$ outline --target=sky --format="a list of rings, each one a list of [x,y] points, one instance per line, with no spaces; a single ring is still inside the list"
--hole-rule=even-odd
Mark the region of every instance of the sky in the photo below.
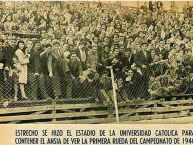
[[[124,6],[137,7],[137,1],[121,1],[121,4]],[[175,1],[175,2],[178,6],[179,13],[180,12],[182,12],[182,10],[185,4],[186,5],[187,5],[187,1]],[[171,1],[162,1],[166,10],[170,9],[171,5]],[[143,5],[145,1],[139,1],[139,6]],[[193,1],[189,1],[189,4],[192,5],[193,5]],[[113,4],[115,2],[114,0]]]

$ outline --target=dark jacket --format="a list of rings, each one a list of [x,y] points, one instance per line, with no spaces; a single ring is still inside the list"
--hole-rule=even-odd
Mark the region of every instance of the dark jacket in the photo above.
[[[4,63],[4,55],[3,48],[0,48],[0,63]]]
[[[9,47],[5,47],[4,50],[5,54],[4,52],[5,56],[4,54],[5,62],[5,66],[11,68],[13,68],[14,62],[13,61],[13,57],[15,54],[16,49],[11,47],[12,46],[7,46]]]
[[[106,68],[108,62],[107,62],[109,58],[109,53],[105,53],[104,50],[99,57],[100,57],[100,63],[104,66],[102,67]]]
[[[141,67],[143,65],[148,65],[150,62],[151,61],[150,54],[147,50],[146,54],[146,58],[145,56],[143,52],[144,51],[138,51],[135,56],[134,59],[134,61],[137,67]]]
[[[44,73],[43,74],[48,76],[49,72],[48,74],[48,67],[46,62],[48,61],[48,56],[49,55],[45,54],[44,55],[40,57],[39,66],[40,66],[39,68],[37,64],[37,71],[38,69],[40,73]],[[43,51],[44,53],[44,49],[42,46],[39,51],[38,49],[37,55],[42,53]]]
[[[39,73],[39,74],[43,72],[42,63],[41,65],[40,59],[41,61],[40,56],[40,51],[36,50],[37,49],[32,49],[30,53],[30,57],[28,67],[28,72],[31,73]]]
[[[157,54],[162,53],[163,55],[163,59],[168,59],[169,52],[168,51],[164,49],[160,50],[161,49],[157,49],[155,50]]]
[[[126,67],[128,68],[126,69],[131,69],[131,66],[134,62],[134,55],[132,53],[130,57],[125,57],[123,60],[123,66]]]
[[[79,49],[79,47],[78,49],[77,47],[75,51],[77,56],[80,60],[81,61],[82,61],[81,58],[81,53]],[[85,49],[86,59],[87,61],[87,55],[88,49]]]
[[[82,65],[79,59],[77,58],[78,59],[74,62],[73,63],[71,59],[70,58],[68,62],[67,62],[69,70],[71,74],[72,75],[76,78],[77,78],[82,75],[82,71],[83,73],[82,69]]]

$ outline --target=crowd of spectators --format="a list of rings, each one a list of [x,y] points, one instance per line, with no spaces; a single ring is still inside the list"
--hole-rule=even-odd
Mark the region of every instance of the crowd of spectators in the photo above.
[[[121,6],[119,2],[111,4],[104,4],[100,2],[22,2],[14,2],[7,8],[5,2],[1,2],[0,17],[0,58],[1,64],[0,77],[2,81],[0,83],[0,94],[1,100],[6,99],[18,100],[18,83],[20,87],[22,99],[36,99],[61,98],[65,96],[69,98],[80,96],[84,97],[93,96],[99,101],[97,97],[101,96],[108,102],[112,102],[112,87],[109,66],[113,68],[114,75],[116,83],[117,97],[119,102],[135,99],[148,99],[160,95],[186,93],[191,92],[192,86],[193,45],[192,8],[183,8],[183,14],[178,13],[172,9],[166,11],[162,2],[146,2],[140,9]],[[13,32],[37,33],[41,38],[25,38],[14,36]],[[50,90],[47,86],[46,80],[52,79],[51,84],[52,88],[54,97],[49,94]],[[31,90],[25,91],[24,84],[27,84]],[[39,89],[41,96],[36,95]],[[79,89],[82,93],[76,91],[74,91]],[[64,85],[66,89],[61,89]]]

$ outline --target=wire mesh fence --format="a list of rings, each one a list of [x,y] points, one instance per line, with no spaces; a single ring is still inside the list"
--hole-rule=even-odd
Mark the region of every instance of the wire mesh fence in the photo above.
[[[150,65],[145,68],[140,68],[133,65],[131,69],[116,70],[116,68],[114,68],[114,73],[116,82],[116,86],[117,98],[118,102],[125,102],[141,100],[154,100],[158,97],[164,97],[169,95],[171,96],[187,94],[192,94],[193,92],[193,77],[192,68],[186,67],[184,65],[180,65],[175,68],[170,67],[170,65],[166,62],[168,61],[161,61],[159,62],[150,64]]]
[[[6,70],[2,70],[1,84],[0,85],[1,107],[18,107],[46,105],[51,105],[52,103],[63,104],[71,104],[98,103],[106,105],[106,101],[109,102],[106,92],[110,91],[112,87],[111,81],[111,77],[103,76],[99,77],[98,73],[92,74],[87,75],[89,76],[84,76],[76,78],[72,78],[64,76],[63,77],[57,76],[50,77],[42,74],[36,75],[33,73],[28,73],[28,82],[25,86],[25,93],[28,98],[23,98],[21,92],[20,87],[18,81],[18,77],[16,73],[10,75],[10,71]]]
[[[55,103],[60,104],[72,104],[97,103],[102,104],[105,106],[114,106],[114,100],[113,85],[114,85],[116,90],[116,95],[118,103],[125,103],[133,101],[142,100],[151,100],[161,96],[185,94],[193,94],[193,77],[192,68],[187,68],[181,65],[175,68],[171,68],[166,61],[162,61],[150,65],[145,68],[139,68],[134,65],[129,69],[125,68],[121,70],[114,67],[113,69],[115,81],[115,84],[112,83],[111,77],[109,71],[101,75],[94,71],[87,72],[87,74],[76,78],[72,78],[68,76],[59,76],[61,75],[50,77],[42,74],[36,75],[33,73],[28,73],[28,82],[25,86],[25,91],[27,99],[22,97],[18,80],[18,76],[14,71],[6,70],[1,70],[0,85],[0,91],[1,107],[18,107],[48,105]]]

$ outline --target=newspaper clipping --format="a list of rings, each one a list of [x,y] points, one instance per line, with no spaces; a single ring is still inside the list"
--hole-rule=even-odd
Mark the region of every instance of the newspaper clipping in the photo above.
[[[54,145],[67,144],[74,145],[79,144],[83,145],[112,144],[136,145],[165,144],[193,144],[193,104],[193,6],[193,1],[0,1],[0,145]]]

